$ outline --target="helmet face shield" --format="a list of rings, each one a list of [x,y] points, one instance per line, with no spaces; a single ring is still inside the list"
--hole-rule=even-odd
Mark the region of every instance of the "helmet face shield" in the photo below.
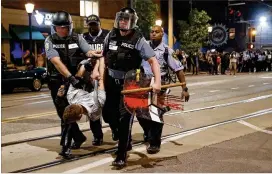
[[[60,33],[57,32],[56,27],[59,27],[64,28],[68,27],[68,35],[71,35],[72,33],[73,28],[73,24],[72,19],[70,14],[64,11],[58,11],[60,12],[56,12],[53,16],[51,28],[51,34],[55,34],[56,33],[62,37],[64,31],[63,31]]]
[[[51,35],[55,34],[56,33],[57,33],[56,27],[68,27],[69,32],[68,33],[69,37],[72,33],[73,29],[73,23],[69,24],[71,25],[60,25],[62,26],[55,25],[51,25]]]
[[[117,11],[114,25],[114,29],[115,28],[122,30],[127,30],[134,29],[136,26],[138,18],[136,14],[133,14],[125,12],[118,12]]]

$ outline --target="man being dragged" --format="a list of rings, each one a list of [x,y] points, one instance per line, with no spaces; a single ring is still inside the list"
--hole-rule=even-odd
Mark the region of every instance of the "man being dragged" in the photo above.
[[[103,78],[105,65],[104,64],[104,57],[98,59],[95,66],[92,70],[91,63],[91,59],[84,60],[80,63],[76,77],[82,81],[82,88],[74,88],[71,84],[68,88],[67,94],[67,98],[69,105],[65,109],[63,116],[64,123],[69,126],[64,126],[67,128],[63,131],[63,135],[61,140],[61,144],[65,150],[59,154],[65,158],[71,158],[71,146],[72,136],[71,125],[80,120],[82,115],[86,115],[89,120],[95,121],[101,118],[102,112],[102,108],[105,102],[106,98],[104,87]],[[91,79],[91,84],[93,85],[93,90],[91,91],[84,90],[83,87],[89,84],[89,82],[84,81],[83,78],[86,71],[92,72],[91,77],[92,78],[88,77],[88,79]],[[60,87],[59,94],[57,98],[59,101],[57,102],[61,102],[61,92],[64,93]]]

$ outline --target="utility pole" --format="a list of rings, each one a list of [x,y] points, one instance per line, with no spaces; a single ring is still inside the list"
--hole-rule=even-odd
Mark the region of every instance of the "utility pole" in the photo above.
[[[190,12],[192,12],[192,0],[189,0],[190,8]]]
[[[173,48],[173,0],[168,0],[168,44],[170,48]]]
[[[128,7],[133,8],[134,8],[133,5],[133,0],[127,0]]]

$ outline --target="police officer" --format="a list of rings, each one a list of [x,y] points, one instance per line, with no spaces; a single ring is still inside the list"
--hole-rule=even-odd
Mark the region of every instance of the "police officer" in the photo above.
[[[160,71],[158,62],[155,57],[155,53],[138,30],[136,25],[138,18],[134,9],[130,8],[123,8],[121,11],[116,13],[114,27],[105,39],[103,54],[105,57],[106,66],[108,67],[105,76],[105,87],[107,99],[105,103],[103,115],[111,118],[110,126],[118,131],[118,138],[119,138],[117,155],[115,160],[113,161],[112,165],[118,167],[122,167],[126,165],[126,159],[128,147],[130,146],[130,139],[133,117],[130,113],[127,112],[123,105],[121,92],[123,88],[124,78],[125,74],[130,70],[140,68],[142,60],[146,60],[151,65],[155,78],[154,83],[152,86],[154,92],[159,92],[161,87]]]
[[[174,51],[165,44],[162,42],[163,34],[163,28],[160,26],[155,25],[154,27],[153,25],[150,35],[151,42],[150,40],[149,43],[154,50],[156,55],[156,57],[160,65],[161,76],[162,84],[167,84],[169,81],[168,76],[169,78],[168,72],[169,74],[168,68],[172,69],[176,74],[180,82],[185,82],[185,76],[183,70],[183,65],[182,65]],[[144,131],[144,140],[149,142],[149,146],[147,148],[147,152],[150,154],[154,154],[159,152],[160,150],[162,130],[163,128],[163,124],[149,120],[141,118],[142,117],[137,117],[138,120],[140,124]],[[188,90],[186,84],[182,86],[183,92],[182,90],[182,95],[183,97],[184,95],[186,103],[189,99],[189,95]],[[151,73],[151,69],[147,62],[143,60],[142,65],[146,74],[150,74]]]
[[[58,114],[61,120],[62,134],[61,143],[62,147],[62,151],[59,153],[64,157],[69,157],[70,153],[70,142],[67,142],[67,136],[72,136],[74,141],[73,148],[79,148],[84,141],[86,141],[86,138],[80,130],[76,122],[72,124],[73,125],[68,126],[64,124],[63,119],[63,114],[65,107],[69,104],[65,96],[65,102],[59,105],[56,101],[56,97],[59,89],[61,85],[65,85],[72,84],[76,88],[81,88],[81,81],[74,76],[77,70],[77,65],[83,58],[80,53],[84,52],[87,57],[102,57],[95,51],[91,51],[90,47],[83,37],[73,32],[72,31],[73,27],[73,23],[70,14],[64,11],[58,11],[53,16],[51,30],[51,35],[46,38],[45,43],[45,48],[46,54],[48,61],[48,70],[49,80],[48,85],[51,91],[51,95]]]
[[[89,16],[88,15],[86,22],[87,23],[89,27],[89,31],[83,34],[83,38],[87,41],[90,46],[92,50],[103,50],[103,46],[104,40],[109,31],[107,30],[101,29],[101,26],[99,17],[93,14]],[[93,137],[94,136],[92,144],[96,146],[98,146],[102,144],[103,142],[103,136],[101,120],[100,119],[96,121],[91,121],[90,119],[90,127],[93,133]],[[107,122],[107,120],[104,121]]]

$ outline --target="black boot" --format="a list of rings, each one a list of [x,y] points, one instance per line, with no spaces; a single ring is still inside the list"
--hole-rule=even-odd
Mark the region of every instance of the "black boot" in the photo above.
[[[97,146],[98,146],[102,145],[103,141],[103,138],[95,138],[95,136],[92,142],[92,145]]]
[[[159,146],[149,145],[147,149],[147,153],[150,154],[155,154],[159,152],[160,151],[160,147]]]
[[[118,168],[119,169],[121,169],[126,166],[126,154],[118,154],[116,158],[112,163],[112,165]]]
[[[63,158],[68,159],[72,158],[71,149],[68,147],[62,146],[62,149],[60,153],[58,154],[61,155]]]
[[[87,138],[84,136],[84,137],[81,141],[75,142],[72,144],[71,149],[79,149],[84,142],[85,142]]]

